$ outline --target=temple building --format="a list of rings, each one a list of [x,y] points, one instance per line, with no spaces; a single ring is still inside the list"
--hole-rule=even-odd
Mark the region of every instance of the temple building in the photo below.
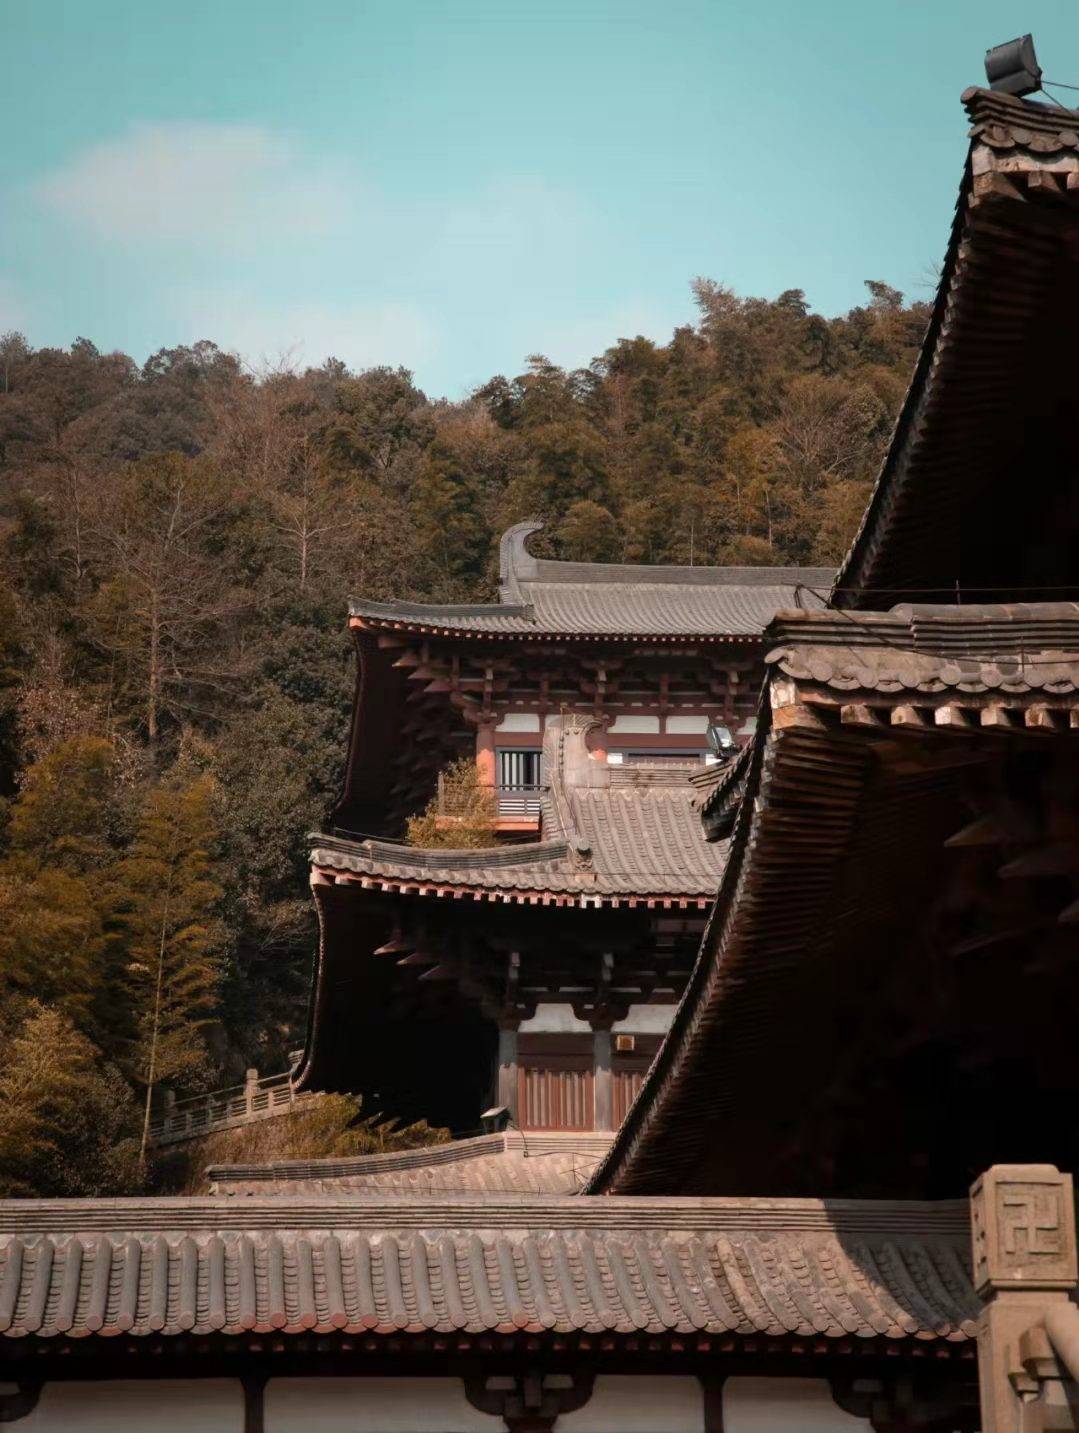
[[[716,576],[690,580],[674,604],[608,609],[514,545],[506,603],[435,618],[429,608],[355,609],[363,658],[348,790],[331,829],[312,843],[323,932],[310,1037],[299,1079],[316,1088],[360,1070],[378,1001],[432,1035],[431,1089],[482,1090],[478,1072],[457,1084],[452,1041],[460,1020],[462,1064],[484,1018],[515,1033],[517,1117],[508,1128],[405,1155],[214,1169],[207,1198],[0,1201],[0,1419],[43,1432],[192,1428],[237,1433],[1025,1433],[1079,1429],[1079,1319],[1074,1194],[1079,897],[1079,411],[1071,350],[1079,320],[1079,114],[983,89],[963,96],[973,128],[952,235],[926,342],[862,526],[824,604],[806,599],[802,579],[737,635],[695,605],[702,592],[739,586]],[[538,828],[523,841],[469,853],[416,851],[391,839],[462,734],[498,760],[509,699],[517,691],[540,754]],[[573,1035],[528,1025],[553,1005],[589,1027],[593,1123],[531,1128],[525,1036]],[[644,734],[666,755],[674,695],[688,714],[745,737],[738,751],[683,782],[679,767],[608,759]],[[672,1012],[655,1057],[620,1093],[596,1071],[637,1007]],[[417,721],[433,734],[425,787],[389,767],[390,736],[422,683]],[[658,914],[707,920],[676,1005],[683,952],[657,959]],[[739,643],[759,655],[761,680],[748,703],[720,671]],[[614,727],[639,691],[659,727],[622,736]],[[632,675],[612,694],[604,653],[622,643]],[[449,702],[466,725],[435,737],[430,699]],[[612,811],[622,800],[637,832],[624,864]],[[606,609],[612,630],[554,633],[558,611],[594,629]],[[448,992],[439,1018],[407,979]],[[616,1131],[595,1119],[618,1100],[629,1105]],[[675,678],[677,651],[697,652],[693,677]],[[695,881],[719,891],[706,914]]]
[[[312,836],[311,871],[322,936],[309,1033],[298,1088],[361,1090],[389,1113],[477,1134],[485,1110],[522,1130],[611,1131],[621,1123],[681,996],[723,868],[726,844],[706,840],[697,807],[724,764],[752,737],[764,665],[765,629],[777,610],[820,610],[833,574],[821,569],[630,566],[540,560],[526,546],[539,523],[511,527],[501,541],[499,602],[465,607],[352,601],[358,677],[345,788],[329,831]],[[398,840],[405,818],[438,793],[441,766],[459,754],[475,758],[481,781],[494,793],[497,847],[419,850]],[[447,801],[442,817],[451,839],[455,814]]]

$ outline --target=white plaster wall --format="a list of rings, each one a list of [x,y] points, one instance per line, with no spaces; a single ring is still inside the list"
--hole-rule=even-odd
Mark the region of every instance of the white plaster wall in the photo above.
[[[175,1379],[86,1382],[47,1382],[34,1411],[14,1426],[31,1433],[151,1433],[191,1433],[243,1433],[243,1390],[238,1380]]]
[[[707,715],[671,715],[666,718],[665,730],[669,734],[707,734],[709,719]]]
[[[537,733],[542,729],[539,713],[507,713],[495,729],[500,732]]]
[[[659,715],[646,715],[618,715],[609,728],[609,734],[658,734],[660,730]]]
[[[519,1034],[540,1033],[590,1033],[591,1028],[587,1022],[577,1017],[569,1003],[539,1002],[533,1016],[520,1023]],[[674,1005],[631,1004],[625,1018],[612,1024],[612,1031],[617,1033],[664,1034],[670,1026],[675,1009]]]
[[[562,1415],[556,1422],[556,1433],[704,1433],[703,1391],[699,1380],[691,1376],[656,1376],[602,1375],[597,1377],[591,1399],[581,1409]]]
[[[501,1433],[502,1421],[469,1405],[460,1378],[325,1378],[272,1379],[265,1389],[265,1433]]]
[[[856,1433],[860,1430],[870,1433],[870,1421],[848,1415],[835,1404],[826,1380],[773,1377],[740,1377],[727,1380],[723,1387],[723,1415],[724,1433]]]
[[[645,1033],[662,1034],[668,1030],[672,1022],[676,1005],[665,1005],[631,1004],[626,1017],[613,1023],[611,1028],[613,1033]]]
[[[541,1002],[536,1007],[534,1015],[521,1022],[518,1033],[522,1034],[535,1033],[590,1033],[591,1028],[587,1022],[578,1018],[569,1004]]]

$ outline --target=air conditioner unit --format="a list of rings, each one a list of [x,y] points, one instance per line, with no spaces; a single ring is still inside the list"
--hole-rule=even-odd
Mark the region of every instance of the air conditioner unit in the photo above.
[[[617,1034],[615,1037],[615,1051],[619,1053],[629,1053],[635,1051],[635,1036],[631,1034]]]

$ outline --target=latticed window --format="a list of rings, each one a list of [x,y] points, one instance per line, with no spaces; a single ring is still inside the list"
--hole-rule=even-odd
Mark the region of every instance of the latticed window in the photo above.
[[[524,790],[534,790],[542,785],[542,754],[539,750],[501,749],[498,753],[498,788],[503,791]]]

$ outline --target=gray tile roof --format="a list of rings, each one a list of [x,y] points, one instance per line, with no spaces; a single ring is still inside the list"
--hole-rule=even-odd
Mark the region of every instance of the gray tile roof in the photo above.
[[[561,562],[534,558],[527,552],[526,539],[542,525],[531,521],[509,529],[502,539],[500,599],[498,603],[449,605],[351,599],[350,614],[371,624],[443,631],[527,636],[551,633],[582,636],[731,637],[759,636],[777,610],[820,607],[834,577],[832,568],[755,568],[656,566]]]
[[[349,1199],[30,1201],[0,1202],[0,1330],[9,1338],[49,1339],[122,1334],[366,1333],[377,1336],[460,1332],[756,1335],[965,1343],[972,1339],[979,1305],[970,1283],[965,1205],[876,1205],[853,1202],[575,1198],[451,1201],[373,1199],[360,1195]]]
[[[595,900],[677,899],[709,900],[715,895],[725,862],[726,844],[706,842],[688,774],[679,782],[628,784],[567,791],[565,798],[572,829],[558,839],[476,850],[419,849],[384,841],[355,841],[317,834],[312,837],[311,862],[314,867],[398,888],[419,885],[503,894],[510,900],[546,893],[589,903]],[[549,799],[544,806],[544,829],[559,825],[555,806]]]
[[[797,681],[831,688],[838,693],[858,692],[888,694],[903,692],[931,697],[947,691],[962,695],[1039,692],[1058,697],[1075,692],[1079,673],[1079,603],[1027,603],[973,606],[899,605],[887,613],[813,613],[776,621],[768,633],[778,643],[765,660]]]

